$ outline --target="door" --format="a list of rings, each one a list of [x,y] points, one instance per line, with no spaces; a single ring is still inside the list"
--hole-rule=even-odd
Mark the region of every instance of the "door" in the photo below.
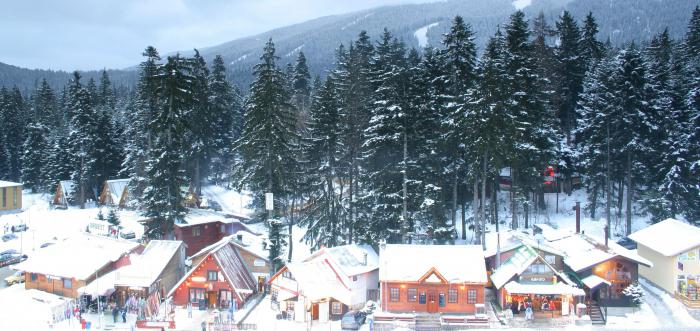
[[[211,307],[216,307],[217,301],[217,292],[213,291],[209,292],[207,292],[208,300],[208,306]]]
[[[438,312],[438,308],[437,293],[434,291],[428,291],[427,308],[427,312],[430,313],[436,313]]]
[[[319,305],[317,304],[312,304],[312,320],[318,320],[319,318]]]

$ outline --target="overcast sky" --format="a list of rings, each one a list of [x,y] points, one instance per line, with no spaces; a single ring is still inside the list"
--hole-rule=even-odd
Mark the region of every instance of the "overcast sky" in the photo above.
[[[0,62],[28,68],[75,70],[128,67],[141,61],[141,51],[148,45],[153,45],[163,54],[174,51],[210,46],[326,15],[339,14],[385,5],[422,2],[431,0],[95,0],[20,0],[4,2],[0,11]]]

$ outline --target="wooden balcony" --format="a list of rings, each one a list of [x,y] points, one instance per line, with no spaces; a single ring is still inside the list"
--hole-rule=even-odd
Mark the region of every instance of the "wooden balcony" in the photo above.
[[[690,308],[695,309],[700,309],[700,299],[696,299],[694,300],[680,293],[676,292],[674,294],[675,298],[682,302],[685,305]]]

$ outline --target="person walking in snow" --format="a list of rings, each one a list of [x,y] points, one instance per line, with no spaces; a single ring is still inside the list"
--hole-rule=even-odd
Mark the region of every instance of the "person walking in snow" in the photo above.
[[[121,314],[123,323],[126,323],[126,316],[127,312],[127,308],[126,306],[121,310]]]
[[[192,318],[192,303],[188,303],[187,308],[188,318]]]
[[[112,310],[113,320],[114,323],[117,323],[117,317],[119,313],[119,311],[116,305],[114,305]]]

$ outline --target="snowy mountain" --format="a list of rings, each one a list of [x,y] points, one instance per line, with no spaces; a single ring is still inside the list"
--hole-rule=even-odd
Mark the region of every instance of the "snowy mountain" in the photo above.
[[[523,9],[529,19],[542,10],[551,25],[563,10],[569,10],[579,22],[590,10],[594,14],[600,26],[600,40],[609,39],[616,45],[632,40],[647,40],[667,26],[672,37],[682,37],[692,9],[700,4],[700,0],[491,0],[449,0],[429,3],[380,7],[346,14],[322,17],[298,24],[280,28],[206,48],[200,50],[209,64],[216,54],[222,55],[235,83],[246,91],[251,79],[251,68],[259,60],[264,44],[268,38],[272,38],[281,57],[280,63],[285,64],[292,61],[300,50],[304,52],[308,60],[312,74],[322,74],[333,65],[335,49],[342,43],[346,44],[357,37],[360,31],[366,30],[372,38],[377,38],[385,27],[411,47],[419,48],[426,45],[439,46],[441,37],[450,26],[449,21],[456,15],[462,15],[467,23],[471,24],[476,34],[476,42],[480,48],[515,9]],[[0,86],[18,86],[23,90],[33,90],[38,77],[47,77],[54,88],[69,78],[68,73],[57,71],[31,70],[0,64]],[[126,70],[109,72],[118,85],[122,83],[131,86],[136,81],[135,66]],[[193,50],[181,50],[182,54],[191,55]],[[88,72],[86,77],[91,77],[92,72]]]

